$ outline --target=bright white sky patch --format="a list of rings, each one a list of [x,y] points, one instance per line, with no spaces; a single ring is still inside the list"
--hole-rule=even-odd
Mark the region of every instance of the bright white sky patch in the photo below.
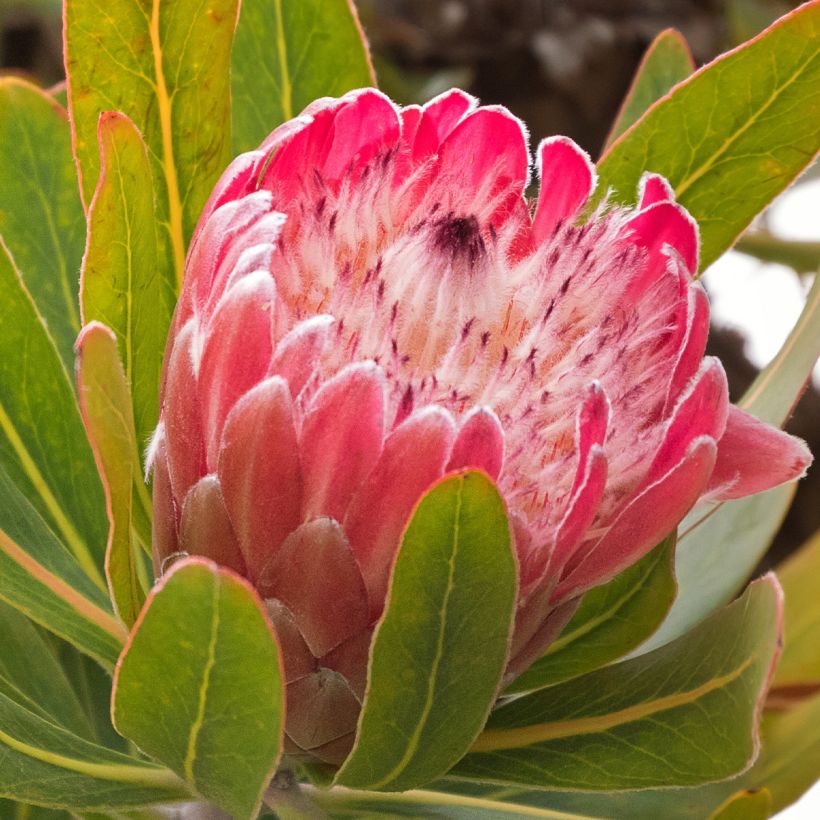
[[[747,339],[746,354],[757,367],[764,367],[777,352],[798,318],[811,282],[807,277],[800,278],[789,268],[773,264],[765,264],[742,254],[730,252],[717,261],[705,272],[703,279],[709,292],[715,324],[740,330]],[[801,185],[781,197],[773,206],[767,218],[769,230],[784,238],[820,241],[820,180]],[[814,370],[814,381],[820,385],[820,364]]]

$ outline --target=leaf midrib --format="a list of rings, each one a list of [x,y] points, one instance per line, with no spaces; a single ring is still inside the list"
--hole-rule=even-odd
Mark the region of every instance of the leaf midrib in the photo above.
[[[371,789],[378,789],[391,782],[402,773],[418,751],[421,736],[425,729],[435,701],[435,694],[441,664],[444,657],[444,648],[448,609],[455,585],[455,560],[459,549],[460,519],[463,500],[464,479],[458,483],[453,519],[452,544],[448,561],[448,572],[447,583],[439,610],[439,627],[436,639],[436,650],[429,671],[424,705],[414,730],[407,743],[404,754],[392,770],[379,781],[370,785]]]
[[[482,753],[521,748],[543,742],[583,735],[603,733],[624,724],[635,722],[694,702],[714,691],[729,685],[739,678],[747,668],[757,660],[759,654],[753,653],[729,673],[715,677],[692,689],[668,695],[602,715],[567,720],[539,723],[527,726],[508,729],[487,729],[479,737],[470,749],[470,753]]]

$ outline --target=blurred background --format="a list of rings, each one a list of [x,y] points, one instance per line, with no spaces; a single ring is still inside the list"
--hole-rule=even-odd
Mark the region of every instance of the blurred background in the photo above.
[[[422,102],[457,84],[487,103],[503,103],[528,124],[534,142],[549,134],[568,134],[596,159],[645,48],[660,31],[673,26],[687,38],[698,66],[752,36],[799,3],[782,0],[356,0],[370,41],[381,87],[398,103]],[[781,345],[799,313],[811,279],[820,262],[820,175],[815,168],[763,216],[739,246],[747,254],[729,253],[703,277],[714,307],[710,351],[721,358],[729,375],[732,397],[735,401]],[[0,70],[23,74],[47,86],[63,81],[60,0],[0,0]],[[820,469],[814,469],[799,489],[795,503],[765,563],[769,567],[805,541],[820,525]],[[820,453],[820,376],[798,406],[788,429],[808,441],[814,453]]]

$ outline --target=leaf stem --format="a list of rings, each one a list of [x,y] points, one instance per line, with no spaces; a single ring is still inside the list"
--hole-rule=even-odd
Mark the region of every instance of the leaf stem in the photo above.
[[[820,266],[820,242],[814,241],[789,240],[781,238],[768,231],[760,231],[748,232],[739,238],[735,250],[764,262],[770,262],[782,264],[792,268],[799,273],[808,273],[817,271]]]

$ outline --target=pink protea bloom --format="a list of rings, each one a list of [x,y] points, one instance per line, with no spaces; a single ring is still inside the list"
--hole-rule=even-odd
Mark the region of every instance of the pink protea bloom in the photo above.
[[[156,568],[176,552],[206,555],[248,577],[266,600],[285,652],[290,746],[337,763],[350,747],[365,683],[367,651],[375,622],[383,610],[391,565],[412,510],[426,490],[447,472],[479,467],[496,480],[511,514],[521,591],[509,670],[519,671],[546,647],[582,592],[613,577],[668,535],[696,502],[744,496],[801,476],[811,458],[804,444],[730,406],[722,364],[703,355],[709,320],[706,294],[693,277],[698,263],[698,229],[661,177],[645,175],[635,209],[599,208],[586,222],[578,222],[596,182],[588,156],[565,137],[541,141],[536,158],[541,192],[533,209],[524,196],[531,164],[523,125],[502,107],[482,107],[461,91],[451,91],[423,107],[399,108],[377,90],[362,90],[338,99],[322,99],[273,132],[258,150],[236,158],[216,187],[197,228],[167,350],[161,420],[153,447]]]

